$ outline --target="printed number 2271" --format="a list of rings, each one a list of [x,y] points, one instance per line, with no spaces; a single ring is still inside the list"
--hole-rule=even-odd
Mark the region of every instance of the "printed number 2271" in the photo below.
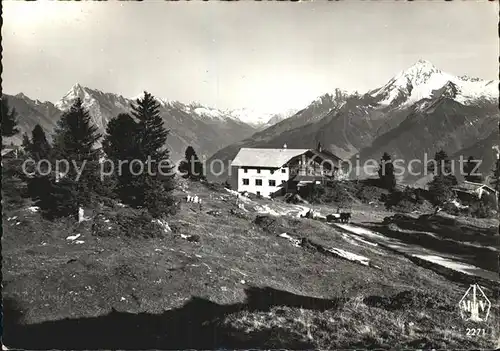
[[[482,328],[466,328],[466,335],[469,336],[482,336],[486,335],[486,329]]]

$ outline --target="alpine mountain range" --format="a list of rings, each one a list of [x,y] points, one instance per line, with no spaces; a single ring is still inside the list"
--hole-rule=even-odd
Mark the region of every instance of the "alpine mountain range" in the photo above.
[[[421,159],[424,153],[431,155],[442,148],[452,157],[471,156],[483,158],[482,171],[488,174],[497,156],[492,147],[499,145],[498,124],[499,118],[498,101],[499,81],[452,75],[442,71],[426,60],[419,60],[412,66],[396,75],[384,85],[362,94],[336,89],[317,98],[299,112],[291,109],[280,113],[264,113],[250,109],[224,110],[210,107],[197,103],[186,103],[158,98],[166,128],[170,130],[167,143],[174,161],[182,159],[187,146],[191,145],[203,156],[222,160],[226,164],[233,159],[241,147],[281,147],[285,144],[291,148],[312,148],[319,143],[343,159],[358,158],[362,161],[368,159],[379,159],[385,151],[399,159]],[[17,109],[20,133],[9,141],[20,144],[23,132],[30,133],[36,124],[40,124],[50,138],[58,119],[77,97],[81,98],[92,117],[94,123],[103,135],[109,120],[121,113],[128,113],[136,98],[129,98],[76,84],[56,103],[33,100],[22,93],[11,95],[4,94],[10,106]]]

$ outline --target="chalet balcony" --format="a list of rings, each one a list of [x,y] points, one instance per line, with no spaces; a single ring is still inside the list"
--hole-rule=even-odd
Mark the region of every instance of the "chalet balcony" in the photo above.
[[[290,176],[313,176],[328,177],[332,176],[332,172],[328,169],[321,167],[316,167],[300,166],[302,167],[292,168],[290,171]]]

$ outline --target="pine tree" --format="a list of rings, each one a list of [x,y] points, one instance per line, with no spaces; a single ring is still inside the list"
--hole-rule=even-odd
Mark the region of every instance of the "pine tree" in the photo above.
[[[15,108],[10,109],[7,100],[3,95],[0,101],[1,107],[1,126],[0,124],[1,132],[1,137],[10,137],[15,135],[20,132],[17,127],[18,123],[17,118],[17,113]]]
[[[173,189],[173,172],[167,168],[168,176],[162,176],[158,173],[166,170],[157,168],[160,162],[164,165],[164,161],[169,160],[169,152],[165,147],[169,131],[164,128],[162,119],[159,112],[160,105],[151,94],[145,92],[143,98],[137,99],[135,104],[131,106],[131,113],[137,122],[129,116],[124,115],[120,116],[108,126],[108,135],[105,140],[103,147],[110,158],[126,160],[140,160],[144,166],[144,171],[139,174],[138,169],[129,170],[131,165],[127,165],[127,169],[122,169],[118,189],[120,197],[125,201],[134,206],[147,208],[156,217],[172,212],[175,207],[173,198],[168,190]],[[146,170],[147,162],[152,162],[151,167],[151,174]]]
[[[91,118],[89,112],[83,107],[83,103],[81,99],[77,98],[69,110],[65,112],[57,123],[54,139],[54,148],[58,157],[79,162],[85,160],[89,161],[98,159],[99,151],[93,147],[98,142],[101,137],[96,126],[91,123]]]
[[[381,158],[381,163],[379,167],[378,173],[381,184],[384,188],[390,191],[394,190],[396,183],[396,178],[394,172],[394,166],[391,157],[386,151]]]
[[[480,160],[476,159],[472,156],[469,156],[468,160],[466,162],[463,166],[462,172],[463,170],[465,180],[472,182],[481,183],[483,180],[483,178],[481,174],[480,175],[476,169],[476,167],[480,164]]]
[[[164,215],[175,214],[177,207],[173,196],[171,196],[170,192],[166,190],[161,180],[157,178],[153,177],[145,177],[144,180],[143,191],[144,189],[144,207],[146,207],[151,215],[156,218],[162,217]]]
[[[167,137],[170,132],[164,128],[162,119],[159,112],[160,105],[150,93],[144,91],[144,97],[136,100],[136,104],[132,106],[132,114],[139,122],[139,140],[142,156],[145,161],[149,155],[154,160],[159,161],[168,157],[169,151],[165,149]]]
[[[185,178],[189,178],[195,180],[205,179],[204,171],[202,162],[199,159],[193,147],[188,145],[185,152],[185,160],[183,160],[179,166],[179,171],[183,173]]]
[[[21,146],[23,147],[25,153],[26,153],[29,155],[31,155],[31,151],[32,143],[27,133],[25,132],[22,137],[22,142]]]
[[[434,173],[435,177],[443,177],[445,182],[448,186],[452,186],[458,184],[457,180],[453,172],[453,168],[452,163],[448,156],[444,150],[441,150],[435,153],[434,162],[429,163],[428,168],[430,172]]]
[[[452,198],[453,198],[453,192],[451,189],[444,176],[435,176],[433,180],[429,184],[429,191],[431,195],[431,199],[434,205],[442,205]]]
[[[116,191],[123,202],[135,205],[140,205],[140,201],[136,199],[137,193],[141,191],[141,182],[132,175],[130,169],[130,162],[135,159],[139,159],[142,161],[139,142],[139,125],[129,114],[119,114],[117,117],[110,120],[107,126],[106,135],[103,141],[103,150],[114,165],[115,174],[118,182]]]
[[[131,160],[140,157],[138,140],[139,134],[139,126],[129,114],[122,113],[115,118],[111,119],[107,125],[106,134],[103,140],[103,150],[110,159],[115,160]]]
[[[97,166],[100,154],[100,150],[95,148],[95,144],[101,137],[97,127],[92,124],[90,114],[83,106],[81,99],[77,98],[69,110],[65,112],[57,123],[54,138],[54,153],[57,158],[67,160],[70,165],[69,173],[65,176],[74,181],[72,185],[76,186],[76,192],[78,195],[78,206],[89,204],[92,200],[100,185],[97,170]],[[77,172],[76,167],[83,170],[82,174],[78,180],[76,178]]]
[[[37,124],[32,131],[32,135],[30,147],[30,152],[32,156],[37,160],[45,159],[49,159],[51,152],[51,147],[47,139],[44,131],[41,126]]]
[[[452,187],[458,183],[456,177],[452,172],[453,168],[448,156],[444,150],[440,150],[435,154],[434,161],[436,162],[429,164],[428,169],[434,173],[434,178],[429,184],[429,192],[431,193],[432,199],[435,205],[441,205],[453,197]]]

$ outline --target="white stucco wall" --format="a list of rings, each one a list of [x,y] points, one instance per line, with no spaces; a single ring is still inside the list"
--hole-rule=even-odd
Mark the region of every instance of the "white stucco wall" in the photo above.
[[[261,193],[259,194],[265,197],[269,197],[273,193],[281,189],[281,185],[283,181],[287,181],[289,178],[289,171],[288,167],[282,167],[284,168],[274,170],[274,174],[270,169],[261,169],[259,174],[256,168],[247,168],[247,172],[240,166],[237,171],[237,183],[238,181],[237,191],[240,192],[246,191],[255,194]],[[275,186],[269,186],[269,180],[275,180]],[[262,185],[256,185],[256,180],[262,180]],[[249,184],[244,186],[244,179],[248,179]]]

